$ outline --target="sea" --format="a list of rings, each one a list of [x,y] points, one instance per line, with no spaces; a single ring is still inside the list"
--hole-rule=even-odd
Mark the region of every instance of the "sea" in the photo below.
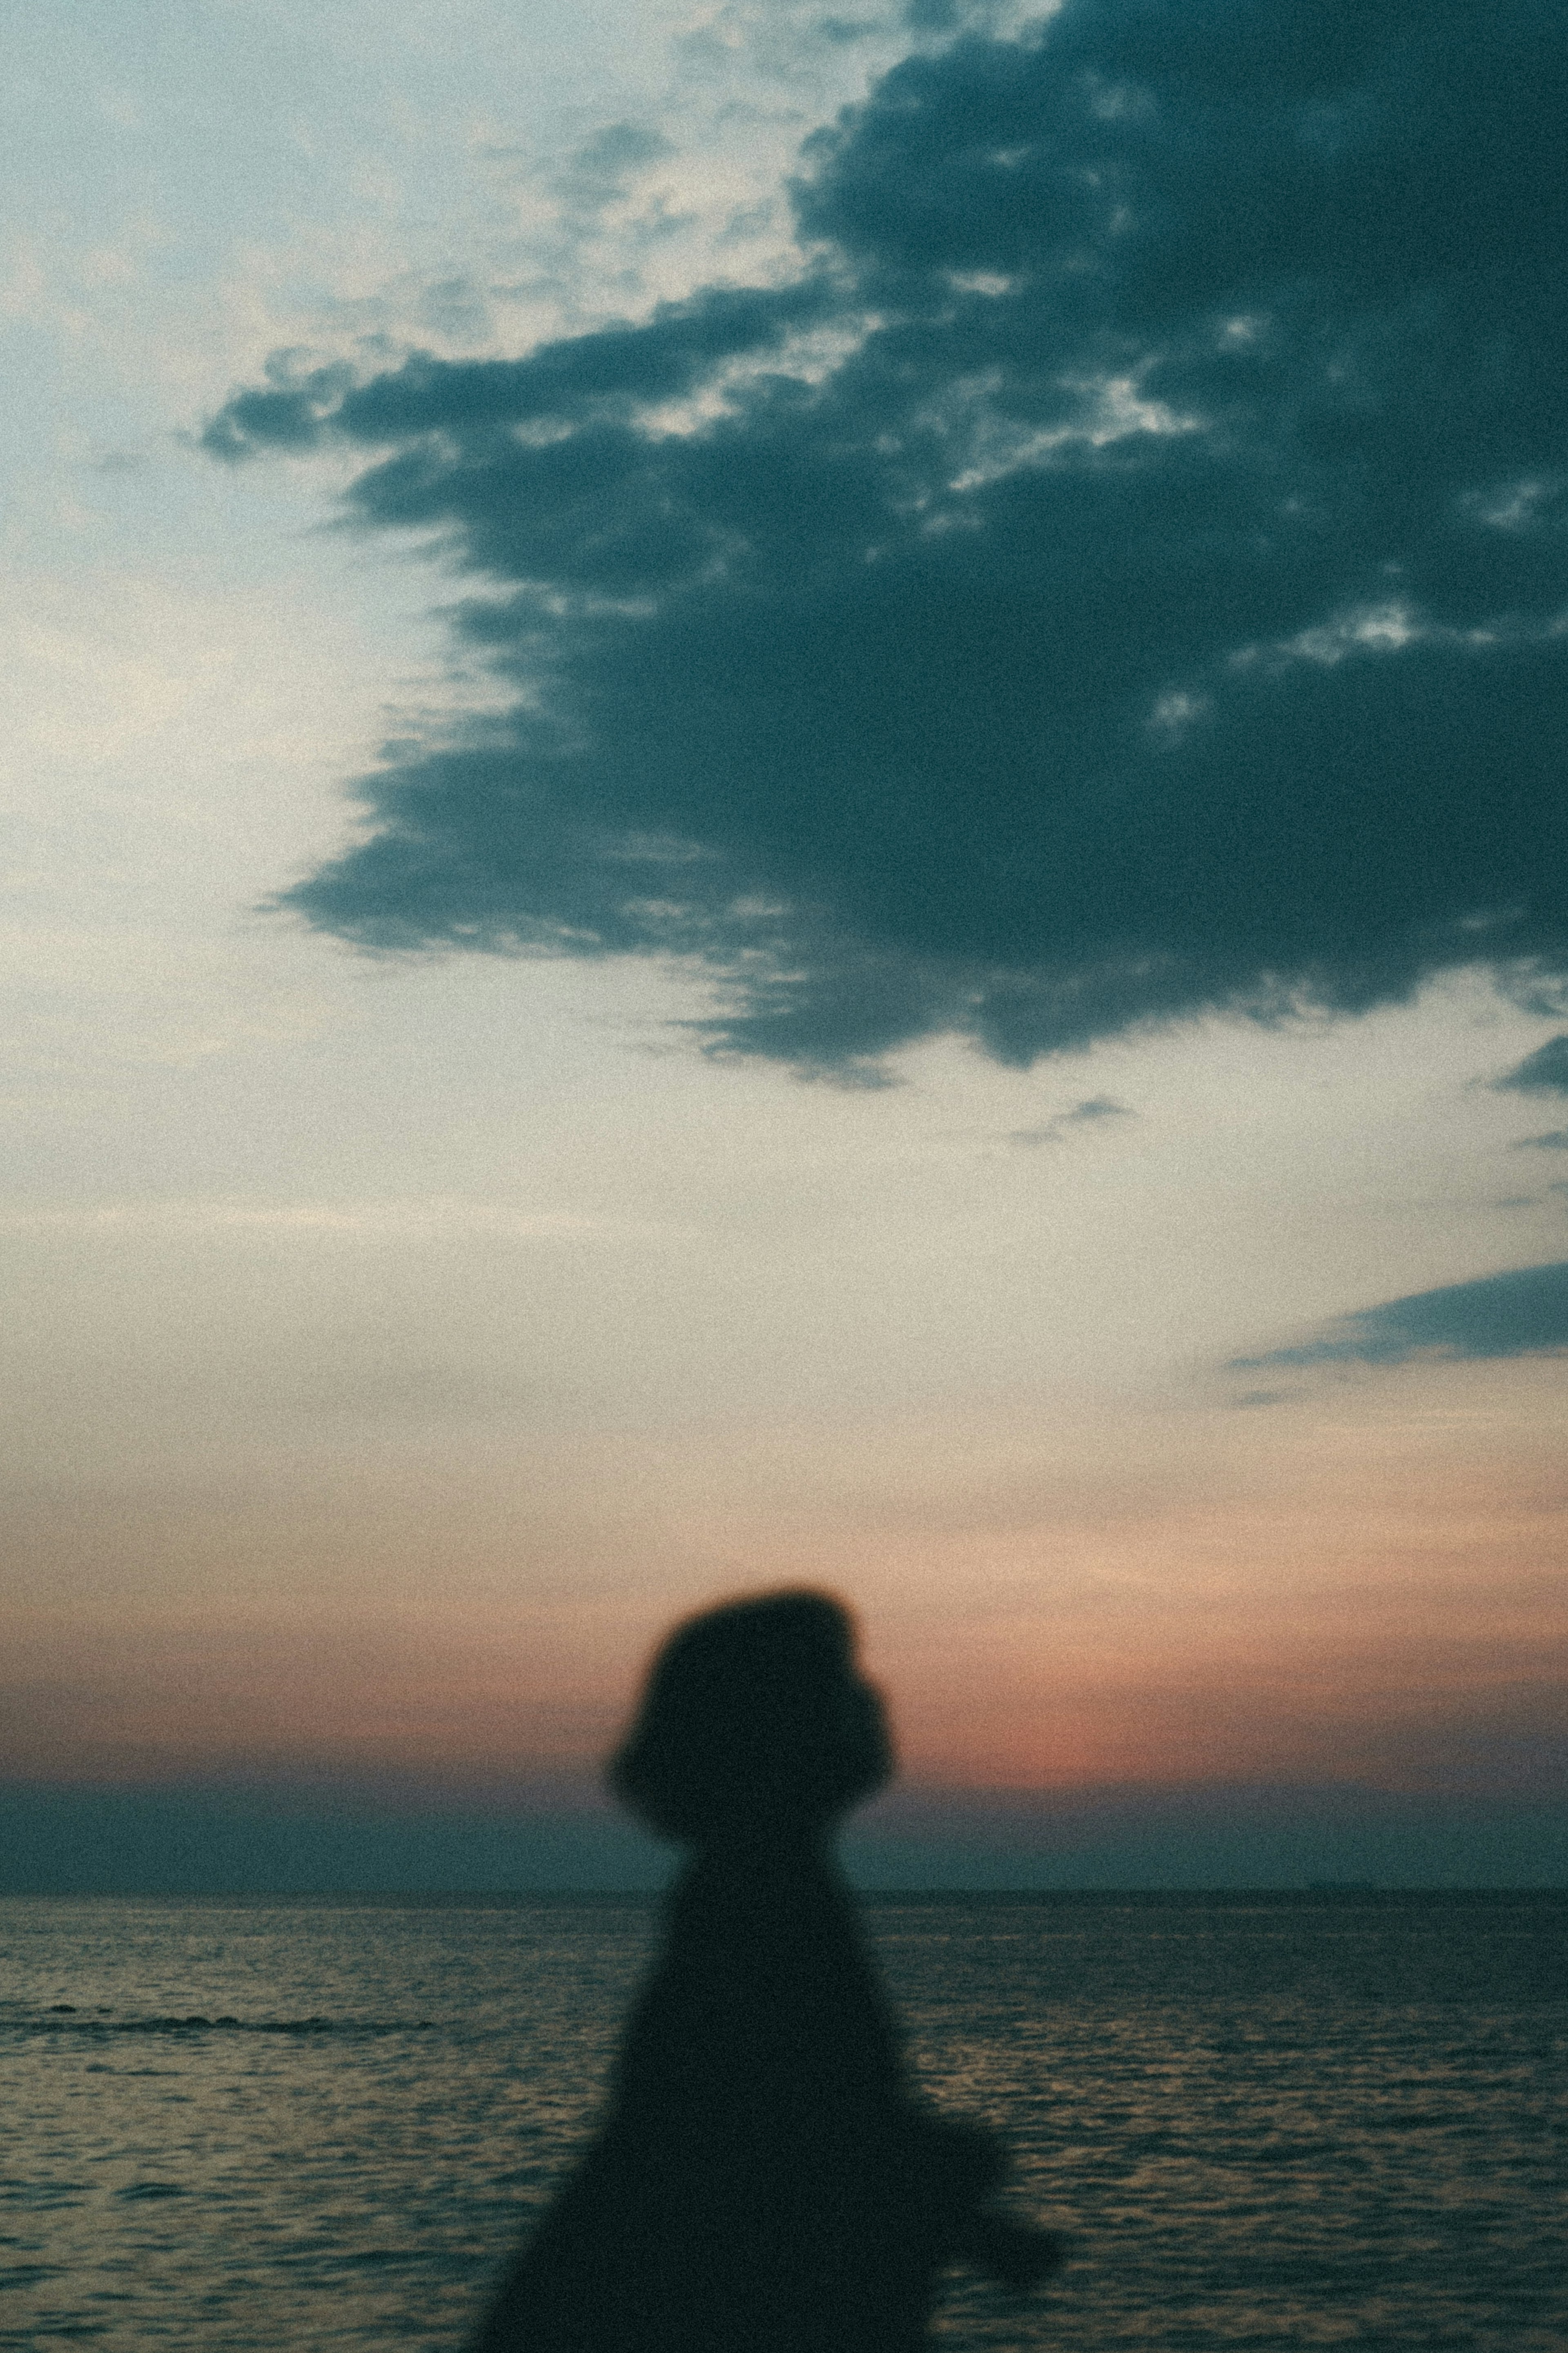
[[[1014,2201],[1069,2234],[1072,2259],[1048,2289],[1025,2300],[955,2272],[933,2334],[943,2353],[1063,2348],[1077,2353],[1204,2353],[1332,2347],[1561,2353],[1568,2347],[1568,1894],[1400,1894],[1329,1889],[1294,1894],[868,1898],[868,1932],[908,2028],[912,2065],[931,2100],[1003,2130],[1016,2153]],[[591,2134],[623,2017],[658,1931],[647,1898],[0,1900],[0,2346],[127,2353],[342,2353],[462,2347],[494,2269]]]

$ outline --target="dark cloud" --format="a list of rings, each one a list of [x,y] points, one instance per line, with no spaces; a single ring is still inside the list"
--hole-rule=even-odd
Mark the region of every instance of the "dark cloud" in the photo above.
[[[1568,42],[1540,0],[1070,0],[1026,38],[963,37],[900,64],[861,107],[808,142],[795,199],[806,261],[787,286],[707,291],[636,325],[557,342],[520,361],[411,361],[364,381],[282,364],[215,418],[206,442],[221,457],[342,444],[366,452],[350,506],[365,527],[432,533],[486,592],[458,611],[457,628],[518,690],[515,713],[389,759],[363,786],[364,839],[284,898],[314,924],[373,945],[689,957],[728,991],[714,1043],[844,1071],[944,1027],[1014,1063],[1123,1029],[1205,1012],[1361,1011],[1456,966],[1485,965],[1549,1008],[1568,976]]]
[[[1513,1069],[1495,1082],[1500,1090],[1568,1093],[1568,1032],[1553,1038],[1524,1059]]]
[[[1568,1150],[1568,1129],[1545,1132],[1538,1135],[1517,1140],[1511,1149],[1542,1149],[1558,1151]]]
[[[1458,1358],[1494,1359],[1568,1350],[1568,1265],[1567,1261],[1509,1271],[1394,1300],[1342,1318],[1321,1335],[1300,1345],[1231,1360],[1229,1370],[1259,1371],[1340,1363],[1397,1364],[1428,1353]]]

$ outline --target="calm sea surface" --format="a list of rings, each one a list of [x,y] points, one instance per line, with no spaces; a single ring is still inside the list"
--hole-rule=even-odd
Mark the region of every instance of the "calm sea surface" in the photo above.
[[[1560,2353],[1568,2346],[1568,1896],[1322,1894],[1290,1897],[1072,1896],[872,1902],[867,1916],[931,2094],[1004,2126],[1018,2153],[1021,2196],[1073,2234],[1077,2259],[1046,2297],[1024,2306],[957,2275],[938,2332],[946,2353],[991,2348],[1451,2348]],[[0,1902],[0,2346],[300,2352],[459,2346],[489,2270],[589,2131],[621,2018],[657,1927],[642,1904],[585,1901],[371,1903],[12,1899]]]

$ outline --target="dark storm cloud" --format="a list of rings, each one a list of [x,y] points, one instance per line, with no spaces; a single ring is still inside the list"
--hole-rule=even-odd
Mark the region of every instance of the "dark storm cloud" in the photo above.
[[[1568,1032],[1553,1037],[1495,1082],[1499,1090],[1568,1093]]]
[[[1430,1353],[1456,1358],[1495,1359],[1568,1350],[1568,1261],[1512,1271],[1394,1300],[1347,1316],[1305,1344],[1231,1360],[1229,1369],[1248,1372],[1341,1363],[1396,1364]]]
[[[1363,1010],[1451,967],[1484,963],[1547,1008],[1568,976],[1568,47],[1556,5],[1513,0],[1074,0],[1026,39],[964,38],[905,62],[806,151],[795,199],[807,260],[784,288],[710,290],[636,325],[558,342],[518,362],[410,362],[363,382],[289,368],[229,402],[206,437],[219,456],[345,443],[368,456],[350,501],[365,526],[433,533],[487,592],[459,612],[458,631],[519,689],[516,713],[425,749],[400,747],[364,786],[365,839],[286,896],[312,923],[373,945],[689,956],[727,987],[715,1043],[844,1071],[932,1029],[964,1029],[1006,1061],[1201,1011]]]

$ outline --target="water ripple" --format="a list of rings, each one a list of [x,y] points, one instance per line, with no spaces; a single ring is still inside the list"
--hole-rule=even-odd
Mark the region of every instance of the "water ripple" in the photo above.
[[[1007,2353],[1068,2341],[1080,2353],[1273,2353],[1351,2344],[1361,2353],[1562,2353],[1568,2341],[1564,2093],[1568,2088],[1568,1900],[1428,1898],[880,1903],[873,1928],[931,2097],[994,2119],[1017,2148],[1017,2200],[1070,2231],[1075,2258],[1044,2302],[1022,2306],[958,2274],[936,2332],[942,2353]],[[596,2103],[654,1924],[641,1905],[363,1906],[37,1902],[0,1902],[0,2026],[8,2103],[0,2205],[0,2346],[35,2353],[80,2341],[110,2353],[263,2353],[286,2344],[324,2353],[459,2347],[488,2273],[591,2130]]]

